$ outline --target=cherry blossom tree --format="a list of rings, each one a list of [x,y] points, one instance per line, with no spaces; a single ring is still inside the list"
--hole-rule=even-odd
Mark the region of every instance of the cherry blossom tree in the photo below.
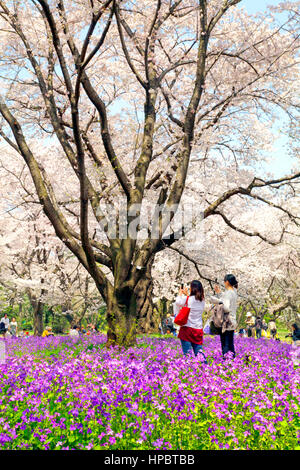
[[[23,304],[25,294],[29,300],[33,316],[34,334],[40,336],[44,329],[43,317],[46,308],[51,310],[55,315],[63,316],[71,323],[80,323],[87,312],[91,313],[98,310],[101,301],[99,293],[97,294],[93,280],[83,269],[73,256],[67,253],[63,245],[59,246],[56,238],[56,245],[51,247],[49,243],[49,235],[38,228],[43,226],[41,220],[36,218],[30,231],[30,222],[22,220],[22,224],[19,230],[11,223],[5,227],[8,231],[1,229],[0,238],[1,265],[0,270],[0,284],[4,289],[4,295],[15,303]]]
[[[45,306],[52,309],[59,307],[63,315],[74,322],[80,321],[87,312],[99,308],[100,296],[96,289],[92,279],[75,257],[56,236],[52,226],[43,211],[38,199],[35,194],[31,178],[26,166],[12,152],[10,148],[5,147],[5,156],[10,155],[10,163],[7,168],[3,146],[0,158],[0,177],[2,184],[0,190],[0,211],[1,215],[0,242],[1,261],[0,266],[0,283],[3,287],[6,295],[14,302],[23,303],[25,293],[32,307],[34,328],[34,334],[41,335],[43,331],[43,315]]]
[[[276,201],[276,194],[300,181],[298,172],[279,178],[255,177],[258,163],[264,151],[271,148],[278,109],[285,113],[289,122],[287,133],[295,121],[297,81],[298,17],[293,2],[281,3],[277,10],[286,13],[280,25],[271,10],[268,18],[249,16],[237,0],[143,0],[139,2],[127,0],[54,1],[50,0],[0,1],[1,33],[1,82],[0,111],[2,118],[1,136],[24,161],[30,173],[38,199],[57,236],[76,257],[89,274],[107,305],[108,317],[108,344],[130,345],[135,342],[137,317],[146,318],[151,310],[148,295],[152,287],[151,267],[158,253],[170,246],[178,239],[178,233],[169,229],[178,207],[195,193],[204,219],[212,218],[247,236],[267,240],[256,228],[241,227],[233,219],[239,200],[274,206],[297,224],[297,215]],[[156,235],[140,239],[129,230],[142,213],[142,205],[147,201],[155,208],[152,220]],[[102,205],[116,201],[121,204],[115,215],[120,222],[124,211],[126,216],[125,232],[111,230],[110,215]],[[40,158],[47,151],[48,158]]]
[[[224,221],[220,224],[205,229],[205,239],[201,250],[195,252],[187,251],[181,240],[173,244],[170,248],[170,253],[160,253],[156,258],[153,270],[154,283],[155,287],[154,292],[157,298],[162,297],[173,301],[182,282],[189,283],[194,277],[202,280],[207,300],[207,308],[209,308],[209,295],[213,293],[213,287],[216,282],[222,286],[225,273],[233,272],[239,280],[239,288],[238,293],[241,310],[240,320],[243,321],[246,310],[251,310],[260,315],[268,314],[276,319],[282,316],[299,320],[299,298],[298,291],[300,278],[299,261],[299,252],[300,226],[291,222],[288,216],[282,215],[282,211],[268,205],[259,207],[240,207],[239,224],[246,231],[248,226],[256,225],[261,237],[250,237],[239,231],[234,231]],[[299,195],[287,199],[286,204],[289,208],[295,208],[299,206]],[[208,225],[212,224],[214,219],[210,218],[204,222]]]

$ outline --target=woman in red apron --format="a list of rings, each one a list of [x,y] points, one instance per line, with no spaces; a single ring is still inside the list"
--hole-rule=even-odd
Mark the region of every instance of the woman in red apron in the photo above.
[[[190,310],[187,322],[184,326],[181,326],[178,336],[181,342],[183,354],[186,355],[193,350],[196,357],[199,352],[200,352],[204,355],[202,351],[203,347],[203,330],[202,317],[205,306],[204,295],[204,291],[201,282],[194,280],[190,286],[190,295],[188,296],[187,288],[182,290],[181,288],[178,296],[175,301],[176,308],[181,308],[185,306],[187,300],[187,306]]]

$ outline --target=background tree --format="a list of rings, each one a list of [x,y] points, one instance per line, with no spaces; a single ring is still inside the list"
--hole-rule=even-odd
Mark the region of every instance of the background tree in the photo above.
[[[43,318],[47,310],[47,318],[51,313],[63,321],[67,325],[82,320],[86,313],[91,313],[97,309],[101,303],[101,299],[92,279],[74,256],[56,236],[52,226],[47,218],[43,213],[42,208],[33,190],[31,179],[21,161],[11,154],[10,149],[6,149],[10,157],[10,165],[7,169],[4,155],[0,155],[0,178],[2,182],[0,190],[0,211],[1,215],[0,244],[1,259],[0,264],[0,283],[3,287],[3,294],[8,300],[13,313],[15,303],[20,305],[18,317],[22,317],[21,313],[24,299],[28,298],[33,317],[34,329],[34,334],[41,335],[43,331]]]

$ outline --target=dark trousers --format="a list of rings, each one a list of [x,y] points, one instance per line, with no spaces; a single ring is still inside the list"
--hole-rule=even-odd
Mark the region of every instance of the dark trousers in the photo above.
[[[257,328],[256,331],[256,338],[261,338],[261,331],[263,331],[259,328]]]
[[[220,334],[220,335],[222,350],[223,357],[224,357],[226,353],[230,351],[233,353],[233,357],[235,357],[234,340],[234,330],[229,330],[231,331],[225,331],[225,332]]]

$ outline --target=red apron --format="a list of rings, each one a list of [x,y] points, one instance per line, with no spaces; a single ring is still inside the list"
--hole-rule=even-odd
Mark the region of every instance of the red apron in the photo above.
[[[185,326],[181,326],[178,336],[179,339],[190,342],[196,344],[202,345],[203,343],[203,329],[197,329]]]

